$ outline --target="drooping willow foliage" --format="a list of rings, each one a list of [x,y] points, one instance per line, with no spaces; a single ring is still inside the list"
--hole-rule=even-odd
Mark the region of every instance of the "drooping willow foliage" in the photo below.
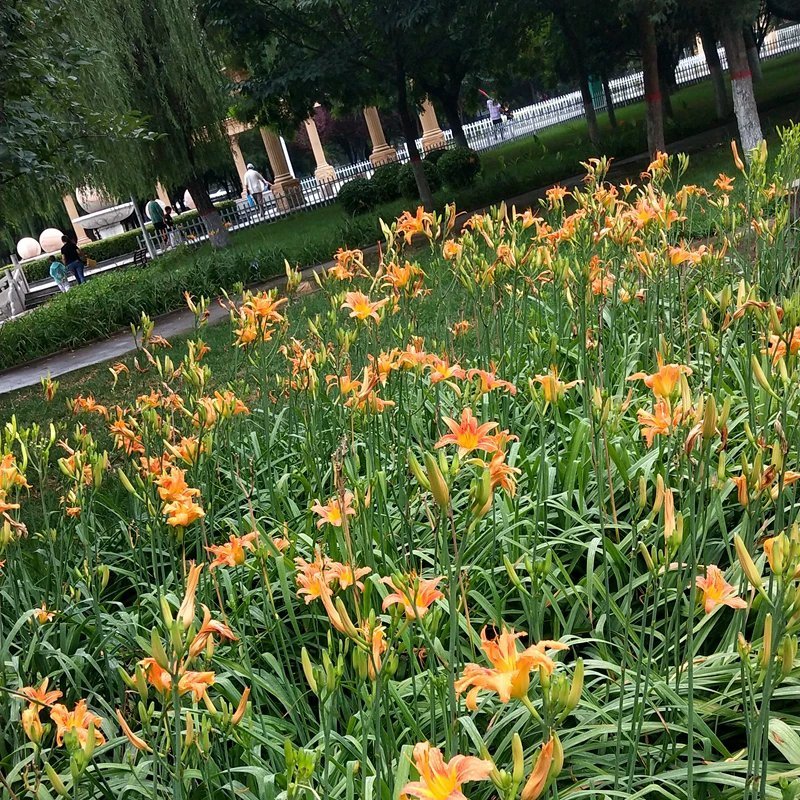
[[[0,175],[0,210],[4,219],[21,219],[32,206],[42,212],[55,207],[64,191],[84,182],[98,184],[119,197],[134,192],[149,193],[158,179],[168,184],[191,183],[216,159],[226,158],[221,123],[226,114],[225,80],[209,48],[192,3],[159,0],[12,0],[0,8]]]

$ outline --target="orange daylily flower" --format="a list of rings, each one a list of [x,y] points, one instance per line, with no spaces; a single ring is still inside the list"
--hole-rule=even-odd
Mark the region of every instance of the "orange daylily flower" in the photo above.
[[[55,704],[50,711],[50,717],[57,727],[56,736],[56,742],[60,747],[63,743],[65,735],[71,731],[75,734],[81,747],[85,748],[88,742],[90,725],[94,724],[94,745],[101,745],[105,743],[105,738],[99,729],[102,722],[101,718],[88,710],[86,700],[82,698],[71,712],[62,704]]]
[[[442,252],[443,258],[446,260],[453,260],[459,258],[463,250],[463,245],[460,243],[453,240],[448,240],[443,243]]]
[[[189,497],[197,496],[201,493],[199,489],[189,487],[185,479],[185,471],[178,467],[170,465],[168,469],[162,475],[157,478],[156,483],[158,487],[158,493],[162,501],[168,502],[172,502]]]
[[[656,435],[669,435],[674,428],[680,424],[684,413],[679,403],[673,411],[666,400],[661,399],[655,402],[652,414],[641,408],[637,413],[638,422],[641,427],[641,436],[646,442],[648,447],[652,447]]]
[[[733,192],[735,178],[730,177],[723,173],[720,173],[713,185],[721,191],[727,193]]]
[[[220,545],[211,545],[204,548],[215,557],[208,567],[212,570],[220,566],[226,566],[235,567],[243,564],[246,559],[246,550],[254,551],[259,534],[256,530],[242,536],[230,535],[228,542]]]
[[[34,610],[34,616],[39,624],[44,624],[50,621],[54,618],[54,612],[48,611],[45,602],[42,602],[41,606]]]
[[[314,499],[314,504],[311,509],[313,513],[318,514],[320,518],[317,522],[317,527],[320,528],[326,523],[336,527],[341,527],[345,517],[355,515],[356,511],[353,505],[354,495],[350,490],[346,490],[342,499],[337,495],[330,499],[327,504],[323,505],[318,499]]]
[[[507,391],[512,395],[516,394],[517,390],[516,386],[508,381],[498,378],[495,371],[492,363],[490,371],[478,369],[471,369],[467,372],[466,376],[468,380],[472,380],[477,377],[479,380],[479,390],[481,394],[487,393],[495,389],[501,389]]]
[[[425,212],[423,207],[419,206],[414,216],[409,211],[405,211],[396,221],[397,231],[404,234],[406,244],[410,244],[415,234],[423,234],[429,237],[431,236],[433,217],[431,213]]]
[[[680,375],[690,376],[692,372],[691,368],[685,365],[677,364],[664,364],[660,353],[657,358],[659,368],[655,373],[649,374],[642,372],[634,373],[627,378],[628,381],[643,380],[646,386],[659,398],[668,399],[675,395],[680,390]]]
[[[365,270],[363,253],[360,249],[346,250],[339,248],[335,256],[336,265],[328,270],[328,275],[342,281],[351,279],[357,272],[361,272]]]
[[[30,741],[38,744],[41,740],[44,733],[44,729],[39,714],[39,708],[32,705],[27,707],[22,711],[20,720],[23,730]]]
[[[582,379],[569,382],[564,382],[559,379],[557,366],[553,365],[548,373],[534,376],[532,383],[540,383],[545,401],[550,404],[555,404],[564,394],[568,390],[583,383]]]
[[[515,467],[510,466],[505,462],[506,454],[502,449],[498,449],[492,456],[491,460],[487,463],[483,462],[485,467],[489,470],[490,482],[490,487],[493,490],[499,487],[511,497],[514,497],[516,493],[516,476],[521,474],[521,470]]]
[[[494,691],[502,703],[508,703],[512,699],[520,699],[526,696],[528,691],[531,671],[535,669],[542,669],[548,674],[552,674],[556,663],[547,655],[546,650],[566,650],[568,646],[559,641],[543,640],[519,652],[516,646],[516,640],[525,634],[504,627],[498,637],[490,639],[487,635],[487,626],[481,632],[481,646],[494,668],[488,668],[472,663],[466,665],[462,677],[455,682],[455,688],[458,695],[467,690],[466,706],[473,711],[477,706],[477,697],[480,690]]]
[[[39,687],[23,687],[19,690],[20,694],[30,701],[30,705],[38,708],[42,706],[52,706],[56,701],[62,697],[62,693],[58,690],[48,690],[49,681],[49,677],[45,677]]]
[[[767,346],[764,351],[771,356],[773,363],[777,363],[781,357],[786,356],[787,352],[791,355],[795,355],[800,349],[800,326],[796,326],[788,339],[788,349],[786,338],[774,334],[769,336]]]
[[[339,562],[329,562],[326,569],[326,577],[329,582],[338,582],[339,588],[343,590],[355,585],[359,589],[363,590],[364,586],[360,579],[372,571],[370,567],[365,567],[353,568],[352,565]]]
[[[424,617],[433,603],[445,596],[437,587],[442,578],[423,579],[414,574],[403,576],[403,581],[398,587],[391,577],[382,578],[382,582],[394,590],[383,599],[382,610],[386,611],[391,605],[398,604],[403,605],[407,618],[411,620]]]
[[[715,565],[707,565],[705,576],[698,575],[695,579],[696,587],[701,590],[705,613],[710,614],[717,606],[725,605],[735,609],[747,608],[747,602],[738,596],[737,590],[725,580],[724,573]]]
[[[378,311],[387,303],[386,299],[378,301],[372,302],[368,296],[359,291],[354,291],[346,293],[345,300],[340,307],[343,309],[347,308],[351,310],[350,317],[363,321],[371,318],[380,323],[380,318]]]
[[[467,800],[461,790],[464,783],[479,780],[487,780],[494,768],[493,762],[470,756],[456,755],[449,761],[445,761],[439,748],[432,747],[427,741],[415,745],[413,755],[416,768],[421,780],[407,783],[401,790],[401,797],[410,795],[421,800]]]
[[[412,290],[420,287],[424,272],[418,265],[406,261],[403,266],[393,263],[386,265],[382,281],[391,287],[398,293],[404,290]]]
[[[205,647],[207,642],[215,636],[230,641],[236,641],[238,638],[228,626],[221,622],[212,619],[210,610],[207,606],[202,605],[204,615],[203,622],[189,648],[189,656],[192,658],[200,654]]]
[[[444,359],[434,356],[428,363],[428,368],[430,371],[430,380],[432,384],[450,380],[454,378],[461,380],[465,378],[465,371],[461,368],[459,364],[450,364],[448,359]]]
[[[463,335],[467,333],[471,327],[471,323],[467,320],[461,320],[455,323],[454,323],[450,330],[454,338]]]
[[[164,513],[167,518],[167,524],[172,527],[187,527],[199,519],[204,517],[205,513],[201,506],[197,504],[189,498],[182,498],[174,502],[165,504],[163,510]]]
[[[487,452],[493,452],[497,449],[495,444],[487,434],[498,426],[498,422],[487,422],[479,425],[470,408],[465,408],[462,412],[460,423],[446,416],[443,420],[451,432],[442,436],[435,444],[435,448],[440,448],[450,444],[456,445],[460,456],[477,449]]]
[[[210,686],[214,684],[215,678],[215,673],[210,671],[199,672],[186,670],[182,670],[178,677],[178,693],[182,696],[192,691],[195,701],[201,700]],[[163,694],[168,692],[172,685],[172,678],[169,672],[161,667],[153,658],[145,658],[138,663],[144,669],[147,680],[156,690]]]

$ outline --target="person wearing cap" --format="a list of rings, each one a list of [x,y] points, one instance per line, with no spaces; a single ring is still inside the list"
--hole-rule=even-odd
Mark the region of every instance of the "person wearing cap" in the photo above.
[[[243,182],[247,195],[253,198],[259,210],[263,215],[265,205],[263,195],[264,191],[271,188],[271,184],[265,179],[261,173],[257,171],[252,163],[248,163]]]

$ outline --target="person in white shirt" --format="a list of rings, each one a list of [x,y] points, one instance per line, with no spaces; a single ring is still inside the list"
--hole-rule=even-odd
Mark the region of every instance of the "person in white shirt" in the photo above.
[[[246,171],[244,175],[244,187],[248,195],[253,198],[261,214],[264,210],[264,199],[263,195],[264,191],[271,189],[271,184],[265,179],[261,173],[256,170],[252,163],[248,163]]]
[[[501,124],[502,126],[501,107],[499,102],[493,98],[487,98],[487,106],[492,124],[495,131],[495,137],[496,139],[499,131],[502,133]]]

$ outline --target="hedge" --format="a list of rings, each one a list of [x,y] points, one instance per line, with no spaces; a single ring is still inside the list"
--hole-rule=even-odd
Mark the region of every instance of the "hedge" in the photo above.
[[[98,262],[126,255],[133,252],[137,247],[137,238],[141,235],[141,231],[138,227],[133,230],[82,245],[81,250]],[[28,281],[33,282],[49,277],[49,255],[24,264],[24,270]],[[176,222],[184,222],[197,218],[197,213],[194,209],[173,217]],[[222,210],[233,206],[235,201],[227,200],[215,204],[218,209]],[[152,225],[147,222],[146,227],[148,231],[152,231]],[[5,269],[11,268],[9,264]]]
[[[62,350],[71,349],[114,334],[140,319],[142,312],[155,316],[184,307],[184,293],[214,297],[222,290],[231,291],[238,284],[254,284],[285,272],[284,260],[309,266],[328,260],[339,247],[362,246],[379,237],[377,220],[373,218],[349,222],[332,234],[288,248],[255,247],[198,253],[193,257],[181,252],[167,254],[143,268],[129,268],[98,275],[81,287],[55,297],[47,303],[0,326],[0,371]]]

